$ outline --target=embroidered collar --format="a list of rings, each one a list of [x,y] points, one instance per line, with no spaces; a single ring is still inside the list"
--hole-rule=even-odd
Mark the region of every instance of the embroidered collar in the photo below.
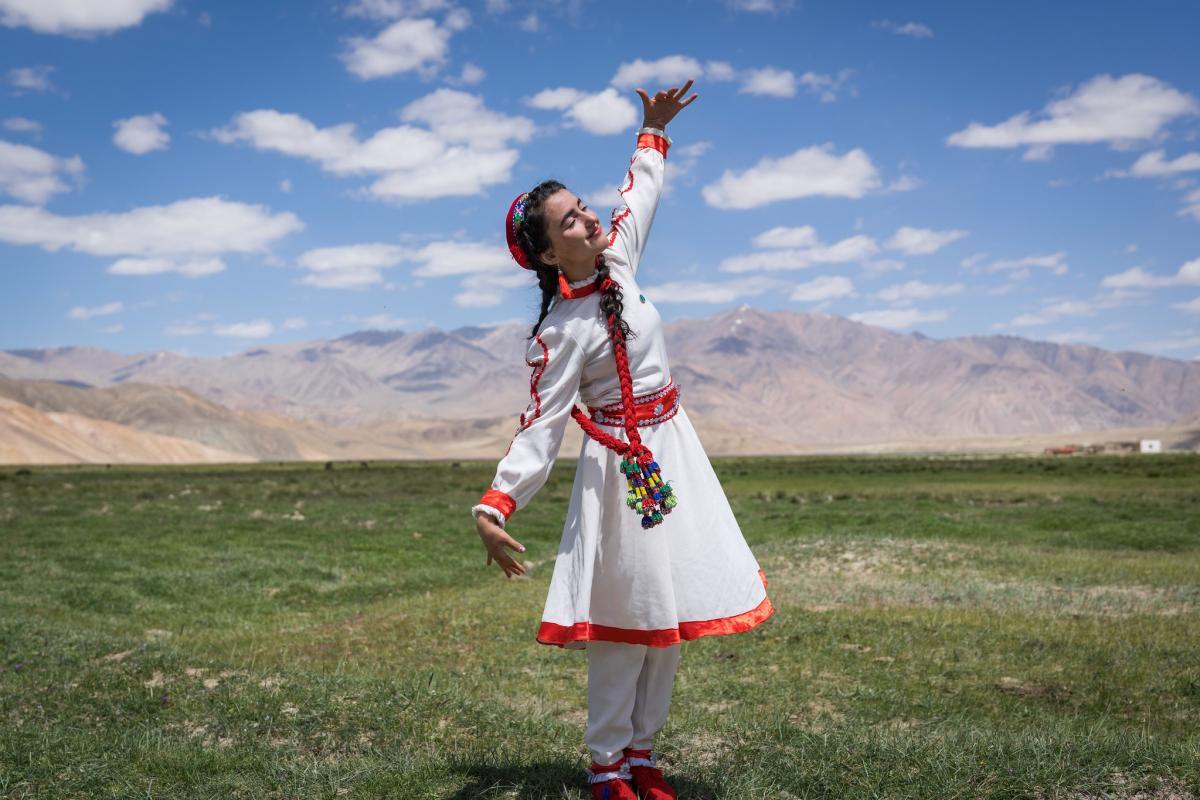
[[[577,281],[571,282],[567,282],[565,274],[560,271],[558,274],[558,279],[560,295],[563,299],[574,299],[586,296],[596,291],[596,282],[597,272]]]

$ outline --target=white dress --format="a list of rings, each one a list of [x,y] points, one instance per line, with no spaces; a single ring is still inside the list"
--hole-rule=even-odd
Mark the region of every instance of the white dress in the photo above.
[[[746,542],[683,404],[668,420],[638,428],[679,502],[658,526],[643,530],[640,515],[626,506],[627,483],[619,468],[622,457],[585,434],[537,641],[576,649],[596,640],[667,646],[700,636],[735,633],[751,629],[773,614],[762,571]],[[600,407],[622,402],[613,349],[599,304],[599,291],[576,298],[557,297],[526,354],[531,373],[531,399],[489,490],[471,511],[484,510],[502,524],[528,503],[548,478],[577,398],[587,406]],[[626,343],[635,399],[658,391],[672,383],[660,316],[638,287],[636,274],[662,189],[668,140],[642,133],[621,191],[624,206],[614,211],[605,260],[623,291],[623,316],[634,333]],[[627,442],[623,426],[600,425],[605,432]],[[570,285],[575,288],[592,284],[591,278]]]

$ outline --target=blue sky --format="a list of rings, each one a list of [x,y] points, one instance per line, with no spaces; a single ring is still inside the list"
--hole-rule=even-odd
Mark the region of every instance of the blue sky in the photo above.
[[[219,2],[212,0],[0,0],[0,349],[90,344],[125,352],[164,350],[214,356],[265,343],[332,337],[359,329],[504,323],[536,317],[536,288],[506,254],[501,225],[511,197],[546,177],[556,177],[599,206],[610,206],[641,120],[635,85],[654,91],[692,74],[701,97],[671,125],[668,185],[639,279],[666,319],[702,316],[745,303],[767,309],[817,310],[936,337],[1001,333],[1200,358],[1200,6],[1193,2],[831,3],[748,0],[644,4],[536,1],[362,0]]]

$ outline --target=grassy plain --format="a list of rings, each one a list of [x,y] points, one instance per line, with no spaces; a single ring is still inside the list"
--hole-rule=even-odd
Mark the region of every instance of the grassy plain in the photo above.
[[[467,510],[491,480],[494,463],[393,463],[172,468],[0,468],[0,796],[16,798],[583,798],[585,679],[583,655],[533,643],[575,467],[566,459],[511,529],[526,545],[531,577],[507,582],[485,559]],[[657,743],[666,772],[686,798],[1196,798],[1200,791],[1200,457],[1065,458],[722,458],[713,462],[767,578],[777,615],[752,633],[685,643],[670,722]]]

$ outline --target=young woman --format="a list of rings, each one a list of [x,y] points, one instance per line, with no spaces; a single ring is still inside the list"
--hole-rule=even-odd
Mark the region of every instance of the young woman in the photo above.
[[[505,223],[510,252],[519,265],[536,272],[542,293],[541,311],[528,345],[532,396],[489,489],[472,511],[490,563],[495,560],[509,578],[525,570],[506,550],[525,550],[504,528],[515,512],[527,504],[549,476],[569,417],[574,417],[586,431],[537,642],[588,651],[588,722],[585,739],[593,760],[589,776],[595,798],[636,800],[635,795],[656,800],[677,797],[656,766],[652,739],[666,722],[681,640],[750,630],[772,614],[765,578],[743,537],[718,480],[684,409],[669,370],[660,316],[640,290],[636,277],[663,185],[666,155],[671,144],[664,127],[698,95],[685,98],[693,81],[650,95],[638,88],[644,109],[644,125],[607,232],[592,209],[560,183],[545,181],[512,202]],[[575,406],[577,397],[589,408],[586,415]]]

